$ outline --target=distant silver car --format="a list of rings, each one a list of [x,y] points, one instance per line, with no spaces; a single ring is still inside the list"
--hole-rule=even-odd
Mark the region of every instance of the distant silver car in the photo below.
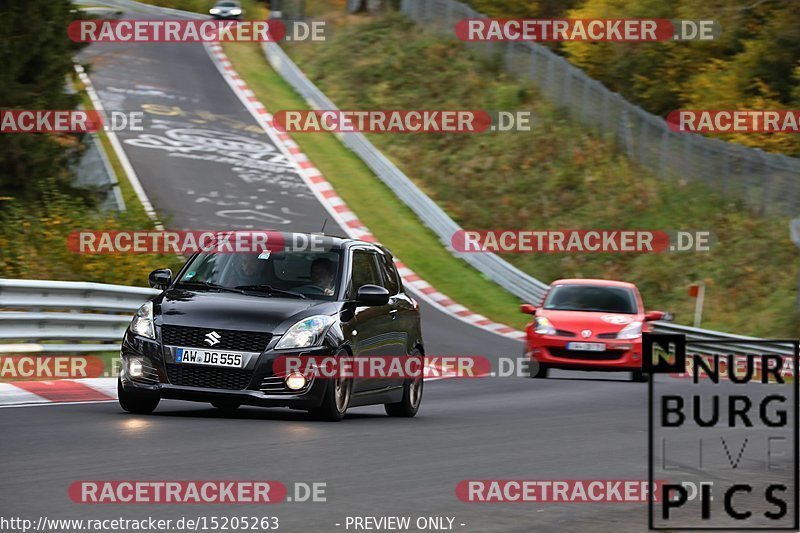
[[[210,15],[215,19],[241,19],[244,13],[244,11],[240,3],[236,0],[219,0],[209,11]]]

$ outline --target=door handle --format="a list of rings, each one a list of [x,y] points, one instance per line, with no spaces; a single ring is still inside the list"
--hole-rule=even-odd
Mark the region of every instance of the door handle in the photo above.
[[[393,309],[388,313],[391,315],[392,319],[396,319],[398,311],[397,309]]]

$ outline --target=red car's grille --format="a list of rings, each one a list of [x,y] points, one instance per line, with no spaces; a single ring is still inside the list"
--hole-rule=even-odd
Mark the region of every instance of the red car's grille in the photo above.
[[[565,330],[558,329],[556,330],[556,334],[557,336],[568,337],[576,337],[577,335],[573,332]]]
[[[587,361],[602,361],[615,360],[619,359],[624,355],[625,351],[590,351],[570,350],[563,348],[550,347],[548,350],[552,356],[560,358]]]

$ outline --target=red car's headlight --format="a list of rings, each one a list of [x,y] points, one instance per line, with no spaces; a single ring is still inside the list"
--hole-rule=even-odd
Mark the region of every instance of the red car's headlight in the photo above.
[[[544,317],[537,317],[534,321],[534,332],[538,334],[549,335],[556,335],[556,329],[548,319]]]

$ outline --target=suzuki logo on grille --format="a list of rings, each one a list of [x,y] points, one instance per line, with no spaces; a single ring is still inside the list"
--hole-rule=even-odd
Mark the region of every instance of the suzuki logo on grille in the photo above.
[[[592,331],[587,329],[581,331],[581,335],[583,338],[587,338],[591,337],[592,333]]]
[[[221,338],[219,334],[215,331],[211,331],[205,335],[205,340],[204,340],[208,345],[213,346],[219,343]]]

